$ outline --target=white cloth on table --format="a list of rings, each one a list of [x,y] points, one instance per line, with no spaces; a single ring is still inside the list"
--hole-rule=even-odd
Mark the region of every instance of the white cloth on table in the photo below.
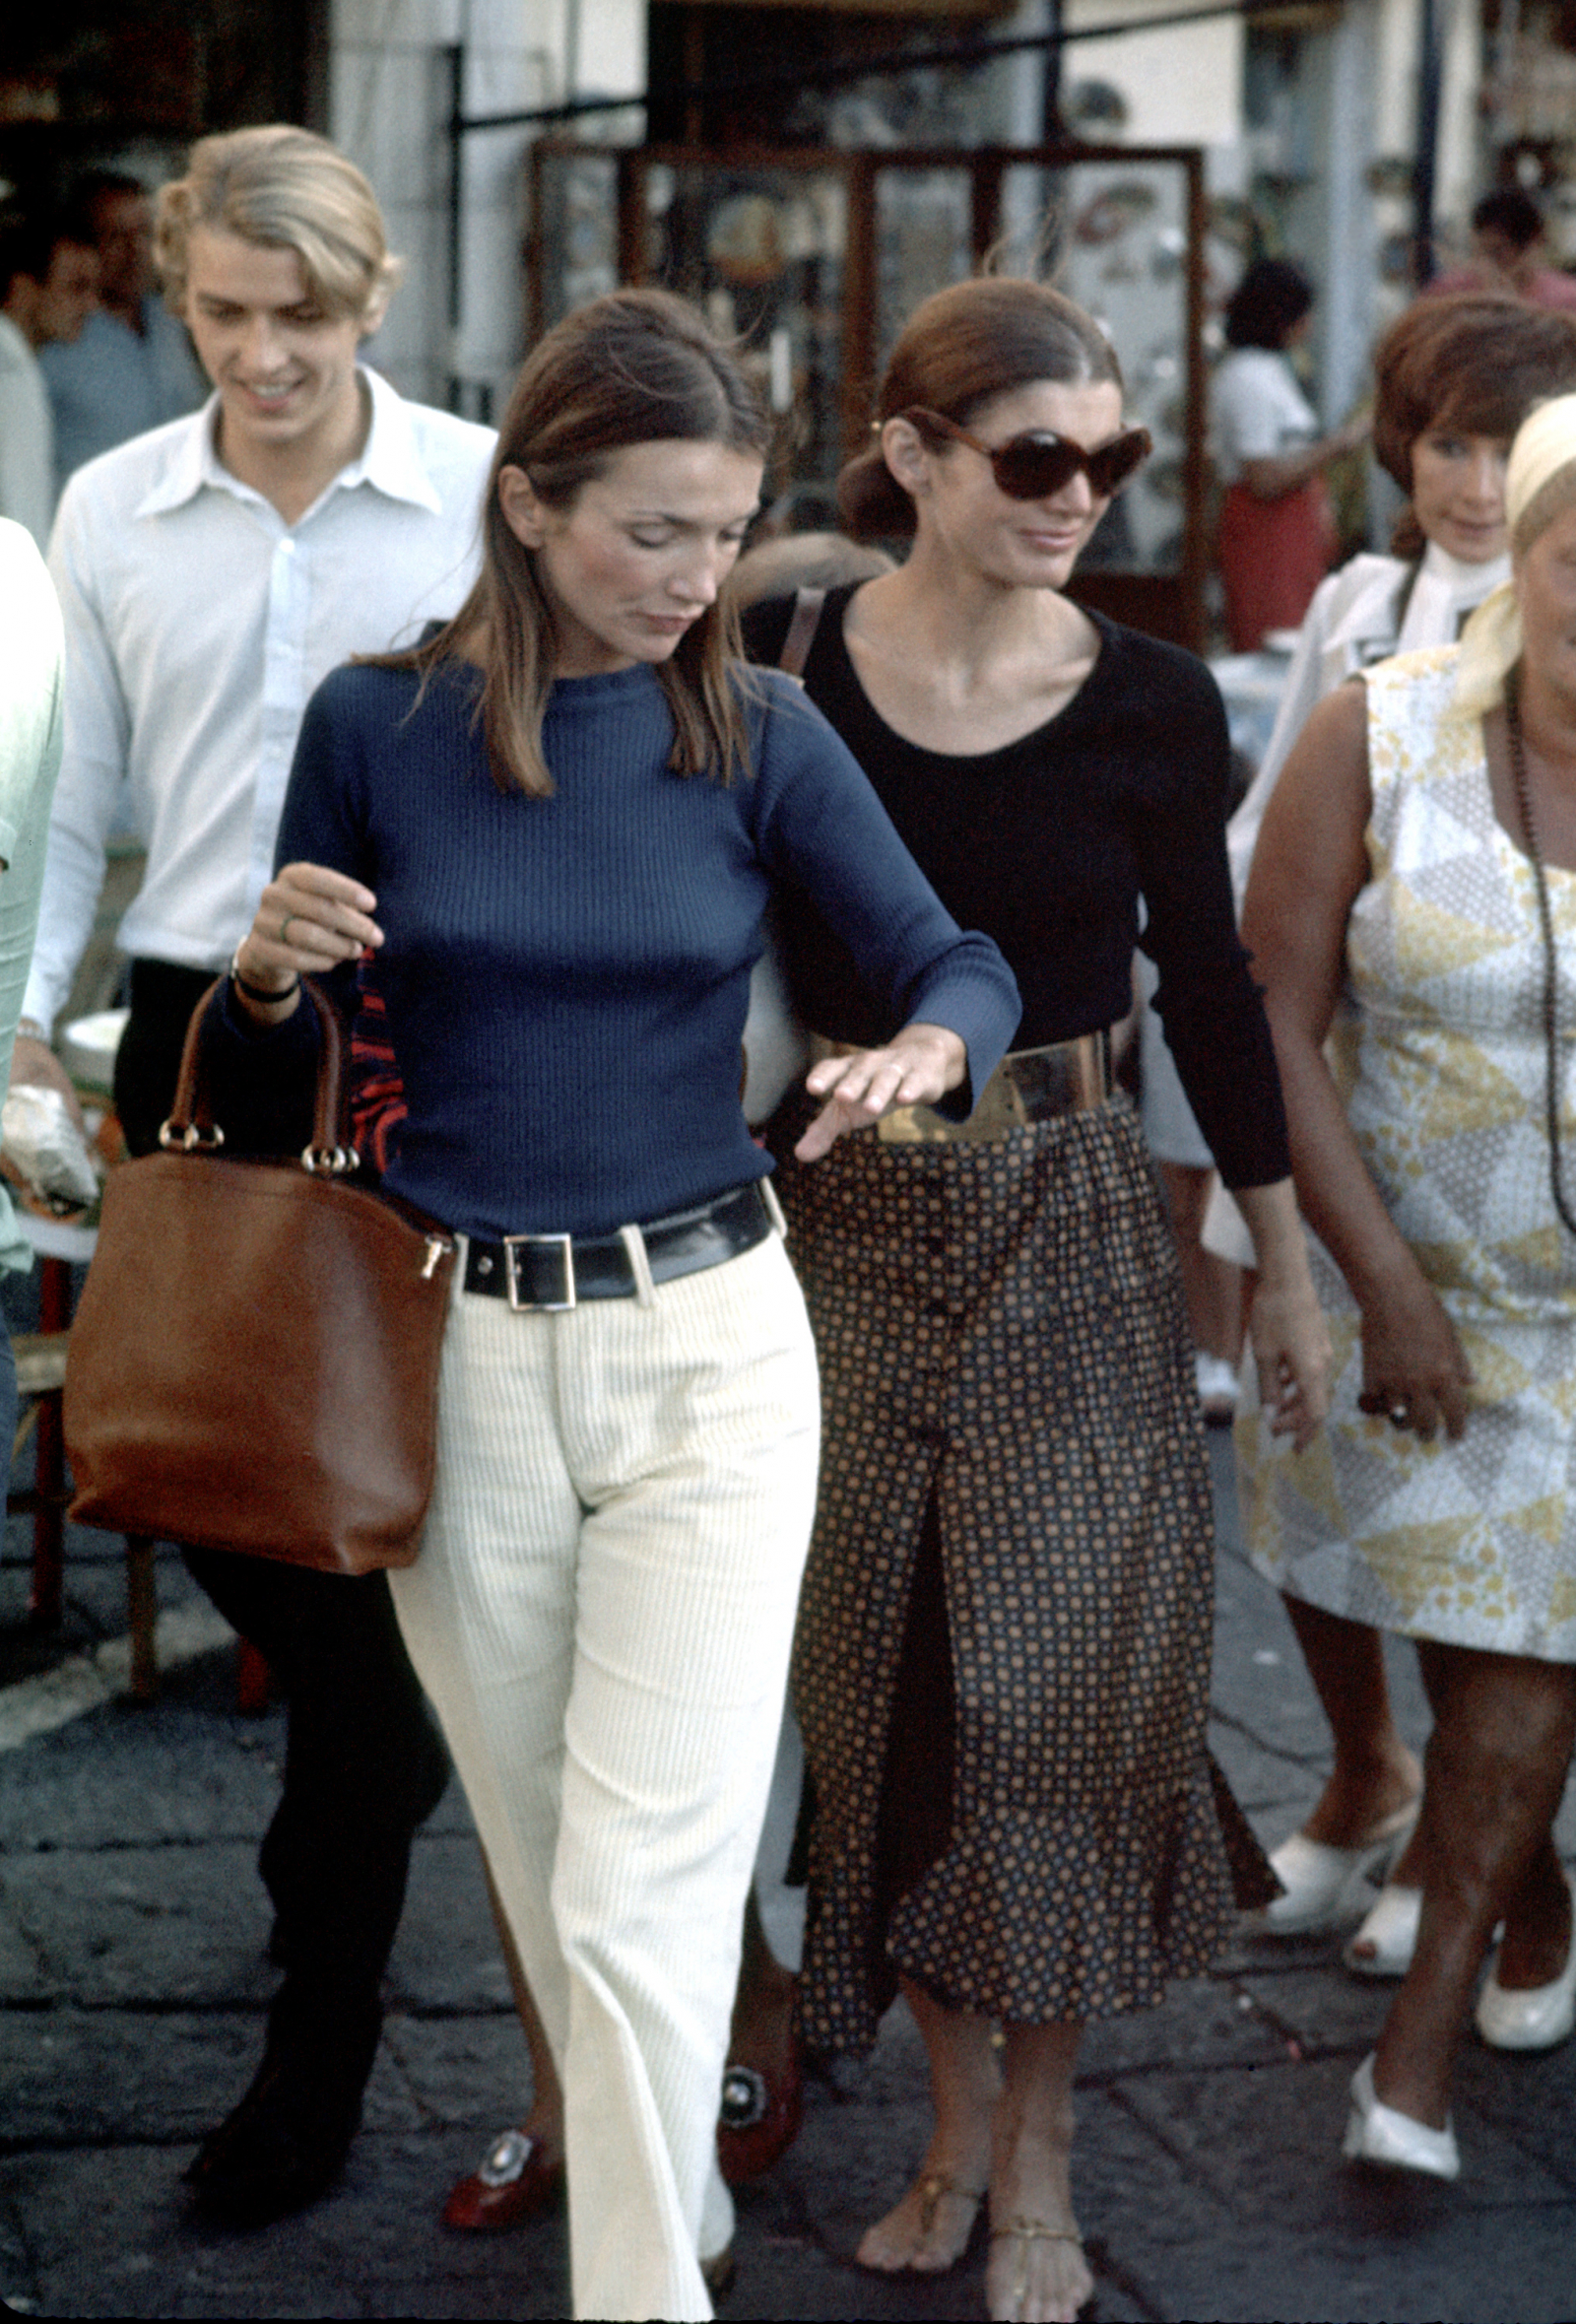
[[[458,1264],[440,1375],[437,1479],[419,1561],[388,1576],[412,1660],[439,1715],[564,2087],[573,2306],[576,2317],[703,2319],[711,2314],[696,2255],[714,2256],[731,2237],[732,2208],[716,2167],[715,2129],[746,1897],[769,1792],[797,1596],[815,1506],[819,1437],[816,1361],[802,1295],[776,1234],[741,1257],[656,1288],[651,1298],[587,1301],[569,1313],[524,1312],[464,1291]]]
[[[362,370],[372,412],[365,445],[294,526],[222,464],[213,441],[217,402],[105,455],[72,478],[59,507],[50,560],[65,618],[68,655],[64,761],[51,825],[39,939],[24,1012],[47,1027],[63,1004],[89,935],[103,875],[105,839],[120,810],[148,851],[148,874],[121,926],[124,952],[211,972],[224,966],[248,926],[271,871],[275,836],[302,711],[319,680],[353,655],[412,643],[427,621],[456,612],[476,576],[482,496],[494,442],[492,431],[403,399],[377,374]]]

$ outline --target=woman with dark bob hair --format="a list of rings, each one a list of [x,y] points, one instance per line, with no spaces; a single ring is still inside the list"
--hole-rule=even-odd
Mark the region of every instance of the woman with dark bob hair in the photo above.
[[[1170,1976],[1204,1970],[1230,1920],[1234,1856],[1253,1900],[1273,1884],[1204,1747],[1213,1618],[1214,1519],[1176,1262],[1134,1115],[1110,1090],[1108,1029],[1127,1012],[1135,941],[1160,964],[1159,1009],[1215,1154],[1252,1223],[1263,1269],[1253,1339],[1277,1425],[1306,1443],[1323,1413],[1326,1350],[1300,1246],[1269,1033],[1235,930],[1222,838],[1228,748],[1218,693],[1193,657],[1080,610],[1064,592],[1081,550],[1149,443],[1126,424],[1116,356],[1090,317],[1037,283],[984,278],[937,294],[910,318],[881,383],[872,449],[843,472],[839,500],[852,533],[911,540],[899,569],[826,597],[803,674],[942,895],[996,935],[1024,995],[1020,1040],[962,1128],[909,1106],[813,1171],[789,1162],[783,1181],[825,1391],[826,1457],[795,1652],[795,1692],[816,1802],[800,2014],[811,2046],[864,2052],[900,1984],[928,2046],[936,2127],[915,2182],[859,2246],[863,2265],[935,2274],[957,2261],[989,2197],[991,2316],[1070,2319],[1092,2287],[1071,2203],[1072,2080],[1084,2020],[1158,2003]],[[827,1055],[864,1040],[875,1008],[856,967],[790,894],[783,934],[794,995]],[[785,599],[748,617],[751,651],[774,660],[793,615]]]
[[[1515,431],[1539,403],[1576,388],[1576,320],[1488,292],[1414,302],[1386,333],[1376,353],[1375,452],[1409,498],[1395,527],[1393,556],[1359,555],[1320,586],[1304,626],[1264,765],[1227,831],[1233,874],[1241,896],[1270,797],[1314,706],[1340,687],[1394,653],[1455,643],[1467,619],[1510,574],[1505,470]],[[1386,1883],[1346,1949],[1346,1965],[1361,1975],[1404,1977],[1413,1955],[1421,1909],[1424,1867],[1416,1826],[1422,1775],[1392,1719],[1378,1631],[1328,1600],[1306,1563],[1299,1577],[1288,1529],[1269,1484],[1277,1466],[1248,1415],[1239,1441],[1253,1560],[1279,1585],[1334,1735],[1334,1768],[1310,1816],[1271,1858],[1285,1891],[1262,1915],[1267,1933],[1292,1935],[1356,1921],[1373,1876]]]
[[[1416,300],[1388,329],[1375,349],[1374,456],[1408,498],[1393,528],[1390,556],[1361,553],[1321,583],[1302,626],[1272,737],[1254,783],[1230,825],[1228,843],[1239,896],[1268,797],[1315,703],[1345,680],[1394,651],[1454,640],[1468,615],[1509,572],[1504,517],[1504,469],[1514,432],[1534,405],[1576,384],[1576,322],[1490,291]]]
[[[1213,452],[1222,490],[1217,550],[1232,650],[1256,651],[1268,631],[1298,626],[1338,545],[1322,473],[1364,440],[1367,422],[1357,419],[1324,435],[1285,357],[1305,334],[1315,298],[1306,274],[1291,261],[1266,258],[1251,263],[1224,309],[1227,350],[1212,380]]]
[[[787,680],[741,671],[735,620],[717,596],[758,501],[768,425],[735,361],[683,300],[627,291],[591,302],[549,333],[524,365],[504,419],[485,505],[482,577],[456,618],[413,652],[333,673],[308,704],[280,830],[277,865],[222,1001],[253,1072],[298,1073],[315,1045],[301,975],[352,984],[356,958],[371,947],[407,1110],[385,1182],[460,1240],[439,1386],[437,1477],[419,1562],[390,1578],[411,1657],[440,1716],[563,2085],[574,2314],[702,2319],[732,2229],[714,2140],[744,1899],[765,1807],[816,1475],[818,1397],[811,1334],[739,1097],[740,1040],[767,896],[784,881],[815,897],[882,994],[878,1042],[817,1068],[801,1164],[899,1103],[966,1113],[1017,1021],[1013,982],[989,941],[961,934],[918,874],[845,749]]]

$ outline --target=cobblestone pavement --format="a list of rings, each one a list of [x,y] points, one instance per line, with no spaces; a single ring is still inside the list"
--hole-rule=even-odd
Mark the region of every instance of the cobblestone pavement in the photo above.
[[[525,2100],[525,2071],[462,1800],[452,1791],[418,1841],[411,1898],[391,1970],[388,2025],[350,2167],[340,2188],[303,2215],[261,2231],[225,2231],[188,2213],[179,2180],[196,2139],[233,2102],[255,2060],[272,1974],[262,1959],[268,1924],[253,1856],[274,1797],[284,1724],[236,1713],[232,1660],[172,1555],[159,1568],[168,1668],[158,1703],[140,1709],[117,1692],[124,1600],[117,1545],[92,1533],[70,1536],[65,1630],[41,1641],[25,1628],[28,1539],[13,1519],[0,1577],[0,2290],[14,2309],[48,2315],[168,2317],[552,2317],[567,2306],[563,2226],[553,2219],[507,2238],[465,2239],[438,2226],[441,2194]],[[1092,2029],[1081,2073],[1078,2196],[1105,2319],[1563,2319],[1576,2313],[1576,2051],[1518,2061],[1468,2043],[1458,2077],[1459,2185],[1376,2184],[1338,2160],[1347,2077],[1380,2026],[1387,1995],[1346,1976],[1334,1939],[1233,1949],[1210,1978],[1179,1987],[1161,2010]],[[905,2184],[924,2142],[923,2065],[911,2025],[896,2011],[872,2062],[812,2086],[804,2135],[774,2174],[741,2198],[735,2318],[971,2317],[982,2313],[980,2257],[941,2282],[872,2279],[850,2264],[858,2232]],[[1267,1839],[1290,1829],[1316,1788],[1324,1736],[1279,1605],[1241,1560],[1224,1443],[1214,1440],[1221,1532],[1215,1740],[1220,1758]],[[788,1752],[763,1863],[781,1865],[794,1776]],[[1409,1727],[1420,1738],[1422,1713],[1410,1654],[1393,1658]],[[795,1900],[772,1885],[767,1903],[780,1943],[791,1944]],[[1576,1855],[1569,1804],[1561,1841]]]

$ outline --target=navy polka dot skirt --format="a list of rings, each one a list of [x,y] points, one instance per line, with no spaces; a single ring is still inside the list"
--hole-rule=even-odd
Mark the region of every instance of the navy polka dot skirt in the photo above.
[[[1278,1887],[1205,1746],[1213,1630],[1214,1513],[1177,1266],[1150,1166],[1130,1108],[1121,1099],[985,1144],[896,1145],[853,1135],[820,1162],[778,1173],[821,1365],[824,1428],[820,1503],[797,1631],[793,1681],[815,1800],[801,2010],[805,2039],[822,2051],[868,2050],[900,1969],[952,2006],[1020,2024],[1091,2017],[1158,2003],[1168,1977],[1203,1971],[1218,1949],[1235,1905],[1265,1901]],[[941,1765],[952,1796],[942,1852],[887,1912],[881,1897],[883,1785],[916,1559],[928,1512],[937,1530],[955,1696],[955,1737]]]

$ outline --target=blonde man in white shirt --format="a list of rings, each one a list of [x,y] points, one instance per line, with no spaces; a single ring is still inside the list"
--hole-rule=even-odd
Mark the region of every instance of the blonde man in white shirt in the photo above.
[[[51,551],[68,642],[64,760],[50,830],[41,920],[13,1079],[64,1084],[47,1041],[93,923],[110,823],[122,808],[149,851],[146,878],[121,926],[131,961],[131,1016],[116,1067],[116,1103],[133,1152],[149,1149],[171,1099],[184,1023],[207,980],[228,965],[271,874],[275,834],[300,715],[317,681],[354,653],[402,645],[460,606],[473,580],[492,432],[405,401],[357,359],[399,278],[370,186],[333,147],[304,131],[274,126],[203,140],[160,199],[159,255],[167,298],[186,322],[216,393],[203,411],[131,440],[78,470],[63,494]],[[382,1575],[356,1581],[216,1553],[186,1551],[189,1567],[230,1620],[264,1651],[289,1699],[290,1736],[283,1801],[262,1846],[261,1867],[277,1910],[272,1953],[285,1969],[258,2077],[228,2119],[205,2140],[187,2174],[203,2206],[240,2224],[278,2217],[315,2198],[339,2174],[379,2037],[379,1987],[403,1898],[412,1833],[441,1792],[448,1770],[400,1639]],[[284,1146],[283,1123],[231,1124],[243,1150]]]

